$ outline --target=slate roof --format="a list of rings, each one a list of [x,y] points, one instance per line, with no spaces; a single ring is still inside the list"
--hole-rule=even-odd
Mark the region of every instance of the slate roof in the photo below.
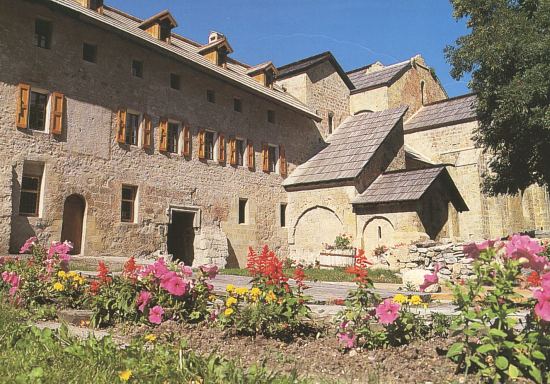
[[[156,39],[140,28],[142,20],[106,6],[102,15],[83,6],[72,0],[48,0],[49,3],[55,4],[73,12],[78,13],[81,19],[128,37],[142,44],[160,51],[169,57],[173,57],[210,75],[216,77],[243,88],[256,95],[264,97],[316,120],[320,122],[320,118],[308,107],[289,94],[262,85],[249,76],[239,71],[234,71],[220,67],[212,63],[197,52],[200,48],[192,41],[173,34],[170,43]]]
[[[399,78],[406,70],[410,68],[411,64],[410,60],[409,60],[387,66],[374,72],[366,73],[366,71],[370,66],[363,67],[347,72],[347,74],[354,86],[356,92],[362,90],[376,88],[389,85]]]
[[[337,72],[350,90],[354,89],[354,85],[330,51],[328,51],[309,57],[278,67],[279,74],[278,75],[278,79],[289,77],[306,71],[312,67],[323,62],[323,61],[328,60],[333,65]]]
[[[420,109],[410,118],[405,123],[404,128],[406,132],[416,131],[428,128],[432,128],[457,124],[469,121],[473,121],[477,119],[476,112],[476,105],[477,99],[475,94],[468,94],[448,99],[442,100],[425,106]]]
[[[393,172],[380,175],[363,193],[352,200],[352,204],[356,205],[361,204],[377,204],[394,202],[415,201],[420,200],[432,184],[440,177],[444,179],[451,193],[451,200],[456,209],[460,211],[469,210],[451,178],[444,166],[435,167],[416,170]]]
[[[358,176],[405,113],[408,107],[401,107],[377,112],[364,113],[349,117],[335,130],[331,137],[330,144],[305,163],[297,167],[283,183],[284,186],[292,186],[334,181],[352,180]]]

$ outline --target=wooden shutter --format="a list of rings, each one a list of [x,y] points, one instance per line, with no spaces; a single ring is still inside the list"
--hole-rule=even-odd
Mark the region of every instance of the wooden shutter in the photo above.
[[[200,130],[199,133],[199,151],[198,155],[199,159],[205,159],[205,132],[204,130]]]
[[[117,142],[123,144],[125,143],[125,139],[126,119],[126,110],[124,109],[119,109],[117,115]]]
[[[286,177],[287,175],[287,167],[285,150],[283,145],[279,145],[279,172],[281,176]]]
[[[51,96],[51,101],[50,124],[50,132],[53,134],[58,135],[62,134],[63,117],[64,101],[64,95],[58,92],[54,92]]]
[[[159,151],[164,152],[168,151],[167,150],[167,142],[168,126],[168,122],[165,118],[160,120],[159,129]]]
[[[146,114],[144,114],[143,119],[143,148],[146,149],[150,149],[152,144],[152,122],[150,117]]]
[[[28,128],[29,97],[30,99],[30,85],[22,83],[21,82],[18,86],[17,100],[16,117],[16,124],[17,128],[24,129]]]
[[[250,140],[248,140],[247,145],[247,158],[248,167],[250,170],[254,170],[255,168],[255,156],[253,144]]]
[[[234,138],[230,138],[229,142],[230,158],[230,165],[237,165],[237,161],[236,144],[236,139]]]
[[[191,135],[190,128],[186,126],[183,129],[183,156],[187,157],[191,155]]]
[[[223,133],[219,133],[218,136],[218,161],[221,163],[225,163],[226,159],[226,146],[225,137]]]
[[[263,144],[262,147],[262,168],[263,172],[265,172],[269,173],[269,149],[268,144]]]

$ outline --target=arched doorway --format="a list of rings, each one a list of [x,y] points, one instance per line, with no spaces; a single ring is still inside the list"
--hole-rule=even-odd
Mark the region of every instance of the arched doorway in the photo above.
[[[72,254],[80,254],[82,250],[82,245],[84,221],[86,206],[86,201],[81,195],[74,194],[67,197],[64,204],[63,217],[61,236],[61,241],[67,240],[72,242],[74,246]]]

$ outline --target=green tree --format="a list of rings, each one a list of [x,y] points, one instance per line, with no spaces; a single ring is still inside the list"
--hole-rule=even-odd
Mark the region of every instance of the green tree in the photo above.
[[[454,46],[446,46],[445,53],[447,60],[452,66],[451,74],[453,78],[458,79],[471,72],[470,88],[477,94],[479,126],[474,136],[476,143],[487,150],[490,158],[488,171],[484,176],[484,190],[490,194],[513,193],[524,189],[531,184],[550,185],[550,0],[451,0],[456,20],[465,19],[470,33],[457,39]]]

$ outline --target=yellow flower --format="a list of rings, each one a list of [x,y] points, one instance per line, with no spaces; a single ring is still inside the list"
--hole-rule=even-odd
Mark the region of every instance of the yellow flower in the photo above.
[[[261,294],[261,290],[259,288],[255,287],[250,290],[250,294],[253,296],[259,296]]]
[[[238,301],[237,299],[233,297],[229,297],[226,301],[226,307],[231,307],[232,305],[237,303]]]
[[[276,300],[276,296],[273,291],[269,291],[265,298],[268,303],[273,301]]]
[[[215,295],[211,295],[207,298],[211,301],[216,301],[217,297]]]
[[[131,378],[132,374],[132,371],[130,370],[125,370],[120,372],[119,373],[119,378],[123,381],[127,381]]]
[[[76,276],[78,276],[78,274],[74,271],[69,271],[66,275],[68,276],[66,277],[73,278]]]
[[[157,336],[153,334],[149,334],[144,337],[144,339],[148,342],[154,342],[157,338]]]
[[[226,308],[224,312],[224,315],[228,317],[229,316],[234,313],[234,310],[231,308]]]
[[[55,282],[57,283],[54,283],[53,288],[54,290],[59,291],[63,291],[65,287],[64,286],[64,285],[59,282]]]
[[[249,290],[247,287],[240,287],[235,289],[235,293],[238,295],[243,296],[247,294],[248,294]]]
[[[58,270],[57,276],[61,278],[66,278],[66,272],[62,270],[60,270],[59,272]]]
[[[226,287],[226,291],[229,293],[233,292],[235,290],[235,286],[232,284],[228,284]]]
[[[402,294],[396,294],[393,299],[394,302],[400,304],[406,303],[408,301],[407,296],[406,296]]]
[[[421,297],[417,295],[414,295],[409,299],[409,303],[412,305],[419,305],[423,303],[423,302]]]

